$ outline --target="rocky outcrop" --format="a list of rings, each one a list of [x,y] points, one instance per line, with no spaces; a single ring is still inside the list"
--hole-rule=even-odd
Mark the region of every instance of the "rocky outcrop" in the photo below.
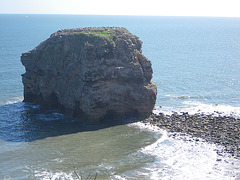
[[[144,116],[151,114],[155,104],[157,89],[155,84],[151,81],[152,73],[151,62],[141,54],[141,47],[142,43],[137,36],[132,35],[124,28],[84,28],[82,29],[77,29],[61,30],[53,34],[33,50],[22,54],[21,60],[26,69],[26,73],[22,75],[22,79],[24,87],[24,101],[39,104],[45,108],[53,108],[58,109],[71,117],[75,117],[88,122],[97,122],[103,118],[130,117],[138,115]]]

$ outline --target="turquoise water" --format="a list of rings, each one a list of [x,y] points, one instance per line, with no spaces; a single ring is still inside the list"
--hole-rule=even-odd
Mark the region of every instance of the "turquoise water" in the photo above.
[[[125,27],[132,33],[140,37],[143,42],[143,54],[152,61],[154,73],[153,80],[158,85],[158,93],[155,113],[161,112],[170,113],[174,111],[188,111],[193,113],[199,111],[210,113],[216,110],[239,117],[240,113],[240,18],[213,18],[191,17],[152,17],[130,16],[88,16],[66,15],[0,15],[0,151],[0,179],[45,179],[61,177],[72,179],[76,178],[74,169],[85,177],[90,173],[97,173],[99,178],[104,179],[196,179],[231,179],[240,175],[239,162],[229,157],[220,157],[216,153],[215,149],[222,148],[203,142],[187,142],[170,138],[161,130],[143,126],[139,123],[129,124],[122,124],[115,126],[83,126],[54,111],[41,111],[38,107],[21,102],[23,98],[23,89],[21,77],[25,70],[20,61],[21,53],[31,50],[57,30],[69,28],[112,26],[120,26]],[[216,161],[220,158],[224,160]]]

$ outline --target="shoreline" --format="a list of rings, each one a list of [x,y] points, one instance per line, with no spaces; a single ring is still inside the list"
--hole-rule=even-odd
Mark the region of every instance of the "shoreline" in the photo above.
[[[182,113],[173,112],[173,115],[166,115],[162,113],[149,115],[151,116],[141,122],[145,123],[149,123],[167,131],[174,134],[170,136],[176,137],[176,133],[184,133],[196,138],[195,140],[198,141],[197,137],[198,138],[202,138],[208,142],[217,144],[218,145],[222,145],[224,148],[224,152],[229,153],[236,158],[240,160],[240,118],[235,118],[231,116],[221,116],[221,113],[215,112],[218,114],[211,114],[209,115],[201,113],[197,113],[192,115],[187,112],[180,112]],[[220,156],[223,152],[217,151]]]

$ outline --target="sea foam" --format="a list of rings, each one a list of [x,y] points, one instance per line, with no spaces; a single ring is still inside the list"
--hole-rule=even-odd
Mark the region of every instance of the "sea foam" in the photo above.
[[[209,114],[225,116],[230,116],[238,118],[240,118],[240,107],[230,106],[231,105],[217,104],[208,104],[200,102],[194,101],[184,101],[182,106],[181,107],[177,107],[159,106],[155,107],[154,111],[152,111],[156,114],[163,113],[167,115],[171,115],[174,112],[180,113],[181,112],[187,112],[190,114],[201,113],[205,114]]]
[[[223,147],[208,143],[203,140],[194,141],[191,137],[185,136],[177,138],[163,136],[154,143],[144,148],[142,148],[141,152],[155,157],[155,161],[145,166],[145,170],[149,171],[150,178],[153,179],[218,179],[235,179],[236,177],[240,178],[240,161],[231,157],[228,153],[221,157],[217,154],[216,150],[220,149]]]

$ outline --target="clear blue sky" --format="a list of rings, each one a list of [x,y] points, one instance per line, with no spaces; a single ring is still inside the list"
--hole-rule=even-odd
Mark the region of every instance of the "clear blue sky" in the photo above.
[[[116,0],[118,1],[112,0],[0,0],[0,13],[9,14],[80,14],[115,15],[149,15],[172,16],[211,16],[234,17],[240,17],[240,0]]]

